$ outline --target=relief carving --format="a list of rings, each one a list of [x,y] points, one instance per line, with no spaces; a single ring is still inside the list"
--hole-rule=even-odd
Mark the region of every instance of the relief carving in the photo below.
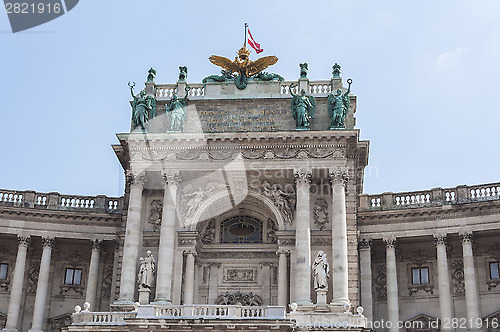
[[[204,231],[203,236],[202,234],[201,240],[203,244],[213,244],[215,241],[215,221],[213,218],[208,224]]]
[[[150,211],[148,219],[148,223],[152,225],[152,228],[154,232],[159,231],[159,230],[161,226],[162,217],[163,205],[162,201],[159,199],[157,199],[152,201],[150,207]]]
[[[386,300],[387,298],[387,283],[386,270],[386,266],[384,265],[378,265],[375,270],[375,278],[374,280],[377,297],[378,300]]]
[[[326,224],[329,223],[328,212],[328,204],[324,198],[318,198],[315,203],[313,207],[313,212],[314,222],[316,226],[319,230],[322,230],[326,228]]]
[[[229,282],[255,282],[256,278],[256,270],[254,269],[243,269],[234,268],[230,269],[225,269],[224,272],[224,281]]]
[[[276,233],[277,229],[276,225],[272,219],[268,219],[267,226],[267,243],[272,244],[277,244],[277,237]]]
[[[230,305],[251,306],[262,306],[262,299],[259,295],[255,295],[251,292],[247,294],[244,294],[239,291],[232,294],[228,292],[224,294],[217,297],[214,304],[221,305]]]
[[[195,213],[204,201],[214,193],[222,189],[227,188],[225,184],[212,183],[208,183],[205,187],[199,186],[198,190],[195,190],[192,184],[188,184],[183,188],[181,196],[181,202],[182,206],[181,213],[183,217],[186,224],[189,224],[188,220],[189,221],[193,218]]]
[[[283,218],[286,223],[291,224],[293,219],[292,215],[292,211],[290,207],[291,205],[291,199],[294,194],[289,194],[284,192],[277,183],[272,185],[267,181],[263,183],[263,194],[272,200],[274,204],[279,210]]]
[[[454,293],[457,294],[465,294],[464,272],[463,260],[456,260],[452,262],[452,278],[454,289]]]

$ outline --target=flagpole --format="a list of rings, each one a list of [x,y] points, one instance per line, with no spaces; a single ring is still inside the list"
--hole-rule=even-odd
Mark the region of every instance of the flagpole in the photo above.
[[[244,47],[246,48],[247,36],[247,32],[248,24],[246,23],[244,23],[245,33]]]

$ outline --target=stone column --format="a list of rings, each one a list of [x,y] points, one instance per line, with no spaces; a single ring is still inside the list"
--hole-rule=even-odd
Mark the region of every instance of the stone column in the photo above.
[[[363,239],[359,241],[359,254],[360,274],[360,278],[361,290],[360,288],[361,305],[364,309],[363,313],[369,322],[373,320],[373,309],[372,286],[372,281],[371,258],[371,239]]]
[[[281,249],[277,251],[277,255],[279,255],[278,276],[278,306],[287,306],[288,279],[287,270],[288,272],[287,255],[289,254],[289,250]]]
[[[348,178],[346,170],[337,170],[329,169],[329,177],[331,182],[332,196],[332,255],[333,295],[332,304],[340,304],[349,303],[348,294],[348,261],[347,238],[346,196],[346,187]]]
[[[261,271],[260,276],[261,274],[261,297],[263,301],[263,305],[268,306],[272,305],[271,304],[271,271],[272,263],[266,262],[260,264]]]
[[[162,220],[160,232],[160,239],[158,257],[158,267],[156,289],[156,297],[155,302],[166,303],[172,303],[172,286],[174,262],[176,231],[176,215],[177,193],[178,185],[180,180],[178,172],[168,171],[163,174],[165,185],[163,204]]]
[[[300,305],[312,305],[310,293],[311,285],[311,281],[310,226],[311,222],[310,209],[310,199],[309,192],[312,173],[310,169],[301,169],[299,170],[294,170],[294,175],[296,183],[296,193],[297,197],[296,210],[296,255],[295,278],[295,298],[294,302]]]
[[[54,238],[42,238],[42,245],[43,247],[41,260],[38,281],[36,291],[32,323],[31,332],[41,332],[42,330],[44,319],[44,315],[47,302],[47,294],[49,283],[49,276],[51,260],[51,255],[52,249],[54,245]]]
[[[139,248],[141,221],[142,196],[144,181],[144,172],[138,175],[130,173],[127,174],[127,180],[130,184],[129,202],[127,216],[122,263],[120,289],[118,303],[129,304],[133,304],[136,285],[137,267]]]
[[[26,263],[27,249],[31,240],[29,236],[18,236],[18,249],[12,282],[8,310],[7,321],[4,331],[17,331],[18,322],[22,297],[22,291],[23,287]]]
[[[392,237],[388,238],[383,238],[386,246],[386,269],[387,291],[388,320],[392,323],[392,327],[388,331],[394,332],[398,332],[399,330],[397,325],[399,321],[399,302],[398,293],[397,274],[396,257],[395,252],[396,238]]]
[[[193,304],[194,292],[194,284],[195,260],[196,252],[193,250],[189,250],[185,252],[186,256],[186,262],[184,280],[184,298],[183,305],[189,305]]]
[[[471,331],[480,331],[480,325],[476,323],[480,321],[479,308],[478,293],[475,269],[474,264],[473,250],[472,246],[473,236],[473,232],[466,232],[459,234],[462,242],[464,272],[465,294],[468,326]]]
[[[89,271],[88,276],[86,294],[86,302],[90,303],[91,308],[97,309],[96,302],[97,291],[98,277],[99,264],[100,246],[102,241],[96,239],[91,241],[92,245],[92,250],[91,254]]]
[[[208,304],[215,304],[215,301],[218,295],[218,270],[219,272],[220,263],[211,263],[209,264],[210,272],[209,281]]]
[[[443,327],[443,331],[448,330],[453,330],[450,324],[453,317],[452,308],[452,301],[449,277],[448,263],[446,247],[447,234],[439,234],[434,236],[434,241],[436,245],[437,257],[438,282],[438,286],[440,310],[440,318],[442,322],[446,324],[448,328]]]

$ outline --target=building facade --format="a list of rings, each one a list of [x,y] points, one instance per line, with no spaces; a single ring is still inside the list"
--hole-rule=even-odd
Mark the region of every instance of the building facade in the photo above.
[[[10,331],[108,330],[133,331],[230,329],[291,330],[296,328],[350,330],[497,330],[500,316],[500,183],[403,193],[363,194],[364,170],[368,163],[369,142],[360,140],[355,124],[356,99],[335,69],[333,79],[311,82],[302,68],[298,81],[281,81],[279,75],[249,79],[210,77],[202,84],[189,84],[182,69],[177,84],[156,84],[151,70],[144,91],[134,97],[132,131],[118,135],[119,144],[112,146],[126,173],[127,184],[123,197],[88,197],[26,191],[0,190],[0,325]],[[343,127],[333,128],[329,104],[338,89],[349,98]],[[299,123],[296,102],[302,96],[309,114],[310,124]],[[139,120],[145,106],[147,123]]]

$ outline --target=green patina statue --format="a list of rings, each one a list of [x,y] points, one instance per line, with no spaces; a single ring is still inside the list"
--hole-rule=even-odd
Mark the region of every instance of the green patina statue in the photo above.
[[[300,68],[300,79],[306,79],[307,77],[308,68],[308,64],[306,63],[301,63],[299,64]]]
[[[151,68],[148,71],[147,81],[146,81],[147,83],[154,82],[155,76],[156,76],[156,72],[155,69]]]
[[[332,67],[332,77],[335,78],[339,78],[341,73],[341,66],[339,64],[335,63]]]
[[[179,99],[175,93],[171,100],[169,105],[166,110],[166,113],[170,113],[170,131],[181,132],[185,131],[184,130],[185,112],[185,108],[188,103],[188,98],[190,87],[186,86],[185,90],[186,94],[184,98]]]
[[[178,81],[181,82],[185,82],[187,78],[187,75],[188,71],[187,66],[179,66],[179,77]]]
[[[221,70],[221,75],[212,75],[205,77],[202,81],[202,83],[213,82],[223,82],[228,81],[233,79],[234,77],[232,74],[225,70]]]
[[[128,86],[130,87],[130,91],[133,98],[132,105],[132,120],[134,129],[140,127],[144,132],[146,129],[146,124],[149,124],[148,121],[149,118],[154,118],[156,115],[156,101],[154,97],[146,94],[144,89],[140,91],[138,96],[134,95],[133,90],[135,86],[135,82],[131,83],[129,81]]]
[[[336,95],[330,94],[328,97],[328,113],[331,118],[330,129],[338,129],[345,128],[345,118],[346,118],[349,106],[349,98],[350,88],[352,83],[352,79],[348,79],[347,82],[349,86],[347,91],[343,95],[341,89],[337,89]]]
[[[281,82],[284,81],[284,78],[278,74],[265,72],[260,72],[253,78],[256,79],[264,81],[270,81],[276,79]]]
[[[300,92],[300,95],[293,92],[294,85],[293,82],[290,86],[290,92],[292,96],[291,108],[292,110],[292,115],[296,122],[296,130],[310,130],[310,121],[315,117],[315,113],[316,102],[314,96],[305,96],[305,91],[303,88]]]

